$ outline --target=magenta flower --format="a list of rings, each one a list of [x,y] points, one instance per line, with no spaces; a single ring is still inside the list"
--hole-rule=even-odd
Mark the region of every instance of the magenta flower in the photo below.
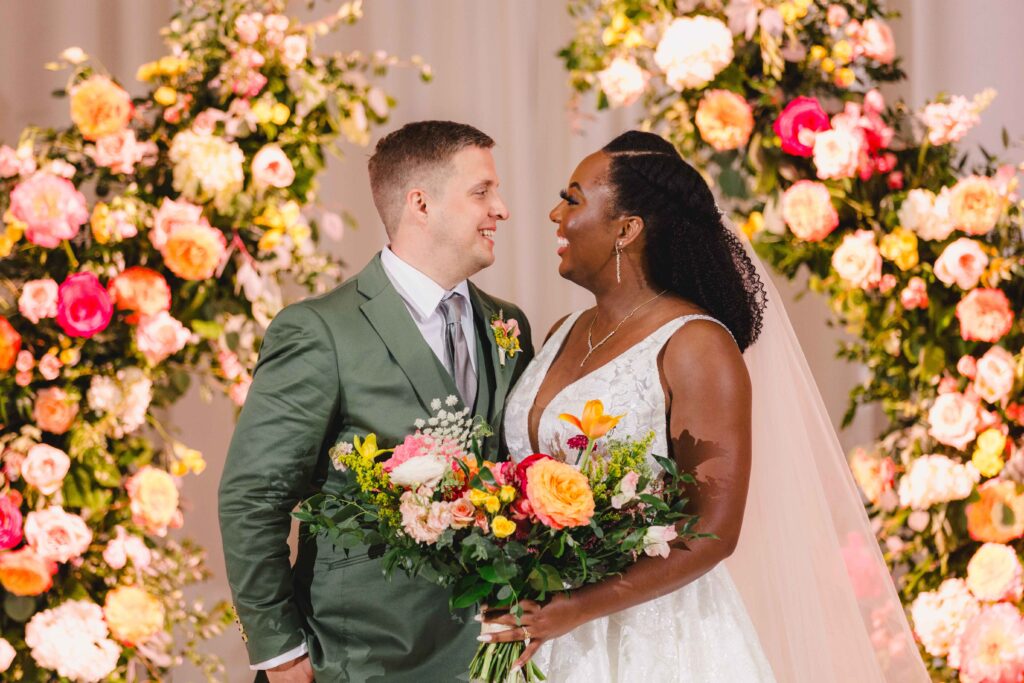
[[[817,100],[813,98],[800,96],[794,99],[785,107],[773,125],[773,130],[780,136],[783,151],[794,156],[809,157],[814,153],[814,134],[818,132],[828,130],[830,126],[829,118]]]
[[[58,293],[58,307],[56,321],[68,336],[89,338],[105,329],[110,322],[113,312],[113,304],[106,289],[100,283],[96,275],[86,272],[72,274],[60,285]]]
[[[0,501],[0,550],[8,550],[14,548],[21,542],[23,536],[22,525],[23,519],[17,501],[10,496],[1,496]]]

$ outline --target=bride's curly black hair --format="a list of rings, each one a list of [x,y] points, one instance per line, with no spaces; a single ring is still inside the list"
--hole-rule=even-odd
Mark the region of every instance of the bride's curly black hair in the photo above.
[[[710,189],[700,174],[682,158],[671,144],[655,134],[631,130],[613,140],[601,150],[611,157],[608,178],[615,200],[615,211],[620,215],[634,215],[642,218],[645,226],[645,254],[649,276],[656,287],[668,290],[700,306],[728,327],[742,352],[759,337],[767,296],[764,285],[738,237],[725,226]]]

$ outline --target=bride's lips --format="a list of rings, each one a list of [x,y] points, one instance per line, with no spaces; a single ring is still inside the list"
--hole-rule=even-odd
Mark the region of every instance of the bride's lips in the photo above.
[[[556,236],[558,245],[557,250],[557,254],[561,255],[567,250],[569,246],[569,241],[565,238],[560,236]]]

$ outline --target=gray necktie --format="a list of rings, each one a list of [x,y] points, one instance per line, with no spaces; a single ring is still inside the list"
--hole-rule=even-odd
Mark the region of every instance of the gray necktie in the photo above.
[[[445,364],[454,379],[459,393],[465,405],[473,407],[477,386],[477,377],[469,358],[469,347],[462,328],[461,319],[465,301],[464,297],[456,292],[448,292],[438,305],[445,322]]]

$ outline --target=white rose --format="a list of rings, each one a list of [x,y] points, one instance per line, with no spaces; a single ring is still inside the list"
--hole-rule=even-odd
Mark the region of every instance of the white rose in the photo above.
[[[981,609],[978,601],[973,597],[962,579],[946,579],[937,590],[919,594],[910,607],[910,611],[914,631],[929,654],[936,657],[945,656],[965,625]]]
[[[601,89],[607,96],[610,104],[614,107],[628,106],[635,102],[642,94],[647,84],[649,76],[636,62],[633,58],[616,57],[609,66],[597,74]]]
[[[832,265],[841,278],[854,287],[867,288],[877,284],[881,277],[882,258],[875,242],[874,232],[870,230],[859,230],[854,233],[845,235],[842,242],[833,254]]]
[[[1016,378],[1014,356],[1003,347],[993,346],[977,361],[974,388],[977,394],[988,403],[997,403],[1009,396]]]
[[[961,464],[939,454],[923,455],[913,461],[909,471],[901,478],[898,490],[900,505],[917,510],[925,510],[938,503],[964,499],[969,496],[981,476],[971,463]]]
[[[658,66],[665,74],[667,84],[678,91],[690,88],[700,88],[714,79],[717,74],[733,61],[733,37],[727,26],[720,20],[707,16],[676,18],[665,31],[655,51],[654,59]]]
[[[41,558],[62,563],[81,556],[88,548],[92,540],[92,532],[80,516],[68,513],[58,506],[52,506],[45,509],[31,512],[27,515],[24,527],[25,540]]]
[[[977,404],[958,392],[950,392],[937,397],[928,414],[929,434],[941,443],[959,449],[963,449],[975,439],[979,417]]]
[[[287,36],[283,41],[282,46],[282,60],[287,66],[296,67],[304,61],[307,55],[307,40],[304,35],[295,34]]]
[[[52,495],[60,489],[70,467],[70,458],[64,451],[45,444],[36,444],[30,449],[21,466],[21,475],[27,483],[35,488],[45,495]]]
[[[449,467],[448,463],[442,459],[432,455],[423,455],[408,459],[390,472],[390,479],[395,485],[412,488],[424,485],[431,487],[436,485]]]
[[[949,244],[935,262],[934,271],[937,278],[946,285],[956,284],[964,290],[969,290],[975,287],[989,262],[988,257],[977,242],[968,238],[960,238]]]
[[[8,670],[16,655],[16,652],[9,642],[5,638],[0,638],[0,673]]]
[[[949,204],[948,191],[945,187],[937,198],[930,190],[916,189],[911,190],[899,209],[898,216],[903,227],[916,233],[921,239],[941,241],[947,238],[953,230],[953,225],[948,216],[948,208]]]
[[[375,115],[382,119],[387,117],[389,112],[389,107],[386,95],[381,89],[374,87],[368,93],[366,99],[368,105]]]
[[[253,180],[259,185],[285,188],[291,185],[295,177],[295,171],[289,158],[277,144],[268,144],[259,150],[253,158],[251,167]]]

